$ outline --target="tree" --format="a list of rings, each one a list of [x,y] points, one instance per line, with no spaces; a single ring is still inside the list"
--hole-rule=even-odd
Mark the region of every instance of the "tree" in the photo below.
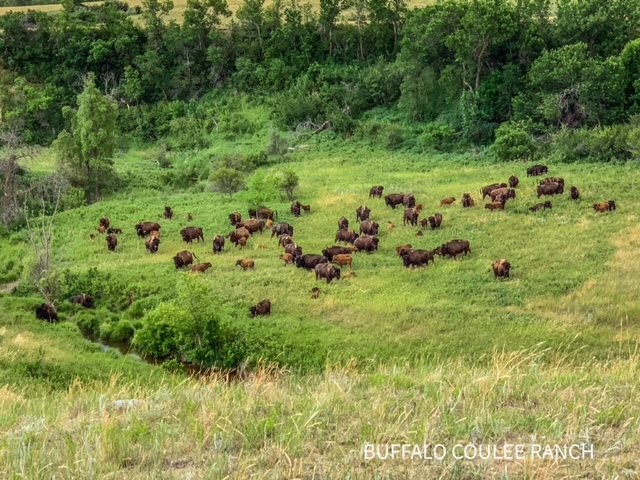
[[[74,110],[68,108],[64,109],[64,114],[70,121],[70,128],[61,132],[53,144],[59,163],[67,171],[69,179],[74,186],[84,188],[88,201],[96,201],[100,198],[102,190],[107,186],[114,175],[113,166],[113,158],[116,141],[117,104],[114,100],[101,94],[95,86],[95,77],[90,73],[86,79],[84,89],[77,99],[78,109]]]
[[[13,221],[21,215],[18,199],[23,192],[18,190],[18,176],[21,170],[18,161],[25,158],[29,158],[33,156],[33,151],[24,145],[19,135],[13,131],[0,132],[0,141],[5,147],[7,153],[7,157],[0,160],[0,193],[1,197],[0,202],[0,219],[4,225],[8,225]]]
[[[244,177],[243,173],[235,169],[226,167],[222,167],[211,174],[210,179],[212,182],[215,189],[220,193],[229,195],[230,197],[235,193],[243,189],[245,185]]]
[[[293,201],[295,191],[299,185],[299,178],[295,171],[291,170],[284,171],[279,183],[281,188],[286,194],[289,201]]]

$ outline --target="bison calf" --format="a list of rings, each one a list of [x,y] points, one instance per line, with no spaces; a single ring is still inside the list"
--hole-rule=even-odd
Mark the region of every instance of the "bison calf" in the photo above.
[[[457,200],[453,197],[448,197],[440,200],[440,204],[441,206],[445,205],[449,205],[455,202]]]
[[[292,264],[294,263],[294,258],[292,254],[288,253],[281,254],[279,258],[284,261],[285,265]]]
[[[265,299],[261,301],[261,302],[250,308],[251,317],[262,316],[270,316],[271,312],[271,303],[269,299]]]
[[[245,271],[250,268],[250,269],[254,269],[255,265],[255,264],[254,260],[250,259],[241,259],[236,262],[235,266],[241,266],[244,272]]]
[[[352,270],[352,255],[350,254],[338,254],[333,256],[332,262],[335,263],[340,266],[344,266],[348,265]]]
[[[207,269],[212,267],[212,265],[209,261],[205,263],[198,263],[192,266],[191,271],[191,273],[195,273],[200,272],[205,273]]]

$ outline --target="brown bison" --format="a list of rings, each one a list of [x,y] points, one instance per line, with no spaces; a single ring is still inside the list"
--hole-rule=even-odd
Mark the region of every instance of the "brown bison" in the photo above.
[[[294,242],[293,238],[289,235],[285,234],[280,236],[278,242],[279,246],[284,247],[289,244],[294,243]]]
[[[316,287],[315,286],[312,290],[311,297],[312,299],[316,299],[319,298],[320,293],[320,289]]]
[[[97,231],[100,233],[98,234],[103,234],[105,233],[107,229],[104,226],[100,225],[97,229]]]
[[[360,206],[356,211],[356,222],[360,222],[369,219],[369,218],[371,211],[367,206]]]
[[[154,230],[150,232],[150,236],[154,238],[160,238],[160,232],[158,230]]]
[[[320,263],[314,268],[316,281],[320,278],[326,279],[328,285],[334,279],[340,280],[341,270],[328,263]]]
[[[244,272],[248,269],[254,269],[255,265],[255,263],[253,259],[240,259],[236,262],[235,266],[239,266],[241,267]]]
[[[245,242],[251,235],[251,233],[246,228],[242,227],[241,227],[229,233],[225,238],[229,238],[231,242],[238,246],[239,239],[241,238],[245,238]]]
[[[509,272],[512,267],[508,260],[504,259],[501,259],[494,262],[492,266],[495,278],[501,277],[502,278],[509,278]]]
[[[268,208],[263,206],[256,209],[249,209],[249,216],[253,218],[264,219],[270,219],[273,221],[277,216],[277,211]]]
[[[302,210],[306,212],[306,213],[310,213],[311,209],[311,205],[306,205],[302,204],[300,205],[302,209]]]
[[[413,250],[413,248],[411,244],[404,244],[406,245],[402,245],[396,246],[396,251],[398,256],[402,257],[404,254],[409,252]]]
[[[110,219],[106,215],[102,217],[99,222],[99,226],[101,226],[105,228],[105,230],[109,228],[110,224]]]
[[[429,217],[428,220],[432,230],[435,230],[436,228],[440,228],[443,218],[441,214],[437,213],[435,213],[435,214]]]
[[[288,253],[281,254],[279,258],[284,261],[285,265],[291,264],[294,262],[294,258],[292,254]]]
[[[202,239],[203,243],[205,241],[203,231],[204,230],[200,227],[189,226],[184,228],[185,229],[180,230],[180,234],[185,242],[190,244],[193,240],[197,239],[198,243]]]
[[[564,178],[558,177],[547,177],[539,182],[540,185],[552,183],[556,183],[564,185],[565,181],[564,182]]]
[[[449,205],[455,202],[457,200],[453,197],[448,197],[440,200],[440,204],[441,206],[445,205]]]
[[[295,201],[291,206],[290,209],[291,213],[296,217],[299,217],[301,214],[301,205],[299,201]]]
[[[351,229],[342,229],[337,231],[335,239],[336,242],[339,241],[353,244],[359,235]]]
[[[343,216],[340,219],[338,222],[338,229],[340,230],[344,229],[348,229],[349,225],[349,222],[347,218]]]
[[[294,243],[290,243],[292,244],[287,244],[285,247],[285,253],[287,253],[291,254],[294,259],[294,260],[302,256],[303,252],[302,248],[298,245]]]
[[[542,209],[550,209],[552,208],[552,204],[550,201],[546,201],[542,203],[539,203],[529,208],[530,211],[534,212],[538,211]]]
[[[593,205],[593,207],[596,212],[603,213],[603,212],[615,210],[617,206],[615,201],[611,200],[607,201],[596,204]]]
[[[187,266],[193,264],[193,259],[198,257],[193,253],[189,251],[183,250],[178,253],[173,259],[176,269]]]
[[[201,272],[202,273],[206,273],[207,269],[211,268],[212,266],[213,265],[209,262],[205,262],[207,263],[198,263],[193,265],[190,272],[193,273]]]
[[[334,256],[341,254],[349,254],[354,253],[355,247],[350,247],[332,246],[322,251],[322,255],[328,259],[329,261],[333,261]]]
[[[43,303],[36,307],[35,310],[36,318],[47,321],[50,323],[56,322],[59,320],[57,312],[55,306],[51,303]]]
[[[153,231],[159,231],[162,227],[156,222],[140,222],[134,227],[139,237],[143,237],[149,235]]]
[[[513,175],[509,178],[509,187],[512,188],[517,188],[519,184],[519,179],[517,176]]]
[[[495,210],[499,209],[504,210],[506,201],[495,201],[485,205],[485,209],[494,210]],[[503,200],[505,200],[504,197],[499,197]]]
[[[378,235],[379,229],[379,223],[368,220],[364,220],[360,225],[360,234],[365,233],[363,234],[372,235]]]
[[[220,235],[216,235],[214,238],[213,243],[213,253],[216,254],[222,254],[224,250],[225,243],[225,239],[224,236]]]
[[[357,238],[354,242],[355,251],[365,251],[368,253],[378,250],[379,240],[377,237],[365,235]]]
[[[413,208],[416,206],[416,200],[414,195],[412,194],[407,194],[403,196],[402,204],[408,209]]]
[[[397,205],[399,205],[403,204],[403,202],[405,194],[390,194],[386,196],[385,197],[385,204],[393,209],[395,209]]]
[[[90,234],[90,238],[91,240],[95,240],[96,236],[95,234]]]
[[[115,227],[112,227],[108,228],[106,233],[109,234],[122,234],[122,230],[119,228]]]
[[[277,224],[272,227],[272,233],[271,238],[277,235],[279,237],[283,235],[289,235],[290,237],[294,235],[294,231],[293,226],[285,222],[286,223],[281,223]]]
[[[516,199],[516,190],[506,187],[502,187],[497,189],[492,190],[489,194],[493,202],[497,201],[497,196],[501,196],[505,197],[505,201],[510,198]]]
[[[403,263],[406,268],[424,266],[428,265],[429,260],[430,262],[435,263],[434,257],[434,253],[430,251],[426,250],[416,249],[405,253],[401,256],[403,261]]]
[[[448,255],[455,260],[457,255],[463,254],[471,253],[470,247],[470,243],[466,240],[456,239],[442,245],[433,252],[444,257]]]
[[[369,195],[369,198],[376,197],[381,198],[384,190],[384,186],[380,185],[375,186],[371,187]]]
[[[153,254],[158,252],[160,240],[159,238],[152,236],[151,236],[145,240],[145,246],[146,250]]]
[[[193,220],[193,216],[191,212],[188,213],[188,217],[187,219],[188,221],[192,221]]]
[[[314,254],[306,254],[296,258],[296,268],[303,268],[307,270],[314,270],[317,265],[324,263],[328,263],[328,259],[322,255]]]
[[[86,308],[95,308],[93,296],[83,293],[82,294],[74,296],[71,298],[72,303],[78,304]]]
[[[536,165],[527,169],[527,176],[537,176],[542,175],[548,173],[548,167],[544,165]]]
[[[352,255],[350,254],[338,254],[333,256],[332,263],[335,263],[340,266],[346,266],[348,265],[352,270]]]
[[[549,195],[564,194],[564,184],[552,182],[553,183],[548,183],[537,186],[537,197],[545,195]]]
[[[234,226],[242,221],[242,217],[240,213],[236,211],[228,215],[229,220],[232,226]]]
[[[474,206],[475,206],[475,202],[469,193],[464,193],[462,199],[462,204],[463,208],[470,208]]]
[[[265,299],[260,302],[254,306],[250,308],[251,317],[262,316],[270,316],[271,312],[271,303],[269,299]]]
[[[403,225],[411,224],[409,225],[414,226],[418,225],[419,212],[414,209],[416,208],[409,208],[404,211],[403,220]]]
[[[247,238],[245,237],[240,237],[237,242],[236,245],[237,248],[243,249],[246,247],[247,243]]]
[[[265,222],[262,220],[254,219],[250,219],[245,221],[236,223],[236,228],[245,228],[252,234],[258,232],[263,232],[265,228]]]
[[[500,188],[504,188],[508,186],[507,185],[506,183],[495,183],[481,188],[480,191],[482,195],[482,200],[484,200],[486,196],[489,196],[493,190]]]
[[[571,186],[570,189],[570,198],[573,200],[579,200],[580,198],[580,193],[577,187],[575,186]]]
[[[115,252],[116,249],[118,244],[118,240],[116,235],[112,234],[108,236],[107,235],[106,240],[109,252],[110,251]]]
[[[171,220],[174,214],[172,208],[169,206],[165,206],[164,209],[164,218]]]

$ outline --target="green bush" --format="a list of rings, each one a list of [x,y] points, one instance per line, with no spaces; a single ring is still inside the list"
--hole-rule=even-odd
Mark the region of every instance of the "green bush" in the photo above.
[[[602,162],[621,161],[630,159],[633,155],[633,146],[628,142],[635,137],[629,135],[634,131],[627,125],[616,125],[609,127],[598,127],[590,129],[585,128],[572,130],[563,129],[552,137],[551,148],[552,154],[560,161],[568,163],[581,161]]]
[[[131,340],[134,336],[135,332],[135,328],[133,326],[129,321],[125,320],[121,320],[113,326],[110,336],[109,340],[115,342],[123,342]]]
[[[526,160],[532,158],[535,153],[535,145],[533,139],[525,122],[505,122],[496,131],[496,137],[492,150],[500,161]]]
[[[232,112],[225,115],[221,120],[219,129],[223,134],[226,139],[233,139],[242,135],[250,135],[255,133],[258,129],[257,125],[245,116],[237,112]]]
[[[455,142],[455,131],[449,124],[442,122],[431,122],[425,126],[423,132],[418,139],[417,144],[421,151],[426,151],[449,152],[454,148]]]

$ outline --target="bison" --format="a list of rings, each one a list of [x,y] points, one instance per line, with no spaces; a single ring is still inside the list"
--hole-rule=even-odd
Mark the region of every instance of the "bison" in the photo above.
[[[295,201],[291,206],[290,209],[291,213],[296,217],[299,217],[301,214],[301,205],[299,201]]]
[[[316,281],[320,278],[326,279],[328,285],[334,279],[340,280],[341,270],[328,263],[320,263],[314,268]]]
[[[337,231],[335,239],[336,242],[339,241],[353,244],[359,235],[350,229],[342,229]]]
[[[89,309],[95,308],[94,300],[92,296],[84,293],[80,294],[72,297],[71,302],[72,300],[72,303],[78,304],[86,308],[91,308]]]
[[[172,219],[174,213],[173,212],[171,207],[169,206],[165,206],[164,209],[164,218],[169,220]]]
[[[385,204],[393,209],[395,209],[397,205],[403,204],[404,196],[406,195],[402,194],[390,194],[386,196],[385,197]]]
[[[237,242],[235,246],[243,250],[246,246],[247,242],[247,238],[245,237],[240,237]]]
[[[294,242],[293,238],[289,235],[285,234],[280,236],[278,242],[280,246],[284,248],[285,246],[289,244],[294,243]]]
[[[250,219],[245,221],[236,223],[236,228],[245,228],[252,234],[253,234],[259,231],[262,233],[265,228],[265,222],[262,220],[254,219]]]
[[[187,266],[193,264],[193,259],[198,257],[193,253],[189,251],[184,250],[179,252],[176,256],[173,257],[174,264],[176,269]]]
[[[396,251],[398,256],[402,257],[405,254],[413,250],[413,248],[411,244],[404,244],[406,245],[402,245],[396,246]]]
[[[59,320],[57,312],[55,306],[51,303],[43,303],[36,307],[35,310],[36,318],[47,321],[50,323],[56,322]]]
[[[497,201],[497,197],[502,196],[505,198],[505,201],[511,198],[516,199],[516,190],[506,187],[502,187],[492,190],[489,194],[493,202]]]
[[[540,185],[552,183],[556,183],[564,185],[565,181],[564,182],[564,178],[558,177],[547,177],[539,182]]]
[[[350,247],[332,246],[322,251],[322,255],[328,259],[329,261],[333,261],[334,256],[342,254],[349,254],[353,253],[355,249],[354,247]]]
[[[257,209],[249,209],[249,216],[253,218],[262,219],[269,219],[273,221],[277,216],[277,211],[270,209],[266,207],[262,206]]]
[[[160,239],[156,237],[152,236],[151,236],[145,240],[145,248],[151,253],[157,253],[159,248]]]
[[[360,222],[369,219],[369,218],[371,211],[367,206],[360,206],[356,211],[356,222]]]
[[[251,235],[251,233],[246,228],[242,227],[241,227],[229,233],[225,238],[229,238],[231,242],[238,246],[239,239],[241,238],[245,238],[245,242]]]
[[[109,228],[110,224],[110,219],[106,215],[102,217],[99,222],[99,226],[101,226],[105,228],[105,230]]]
[[[285,222],[286,223],[281,223],[277,224],[272,227],[272,233],[271,237],[272,239],[275,234],[279,237],[286,234],[287,235],[292,236],[294,235],[294,231],[293,226]]]
[[[107,235],[106,239],[108,250],[114,252],[116,249],[118,244],[118,240],[116,234],[112,234],[108,236]]]
[[[240,259],[236,262],[235,266],[240,266],[244,272],[248,269],[252,269],[253,270],[255,266],[255,263],[253,259]]]
[[[197,239],[198,243],[202,239],[203,243],[205,241],[203,231],[204,230],[200,227],[189,226],[184,228],[185,229],[180,230],[180,234],[185,242],[190,244],[193,240]]]
[[[548,173],[548,167],[544,165],[536,165],[527,169],[527,176],[537,176],[542,175]]]
[[[509,178],[509,187],[512,188],[517,188],[519,184],[519,179],[517,176],[513,175]]]
[[[455,202],[457,200],[453,197],[448,197],[440,200],[440,204],[441,206],[445,205],[449,205]]]
[[[193,216],[191,212],[188,213],[188,217],[187,219],[188,221],[192,221],[193,220]]]
[[[242,217],[240,213],[236,211],[228,215],[229,220],[232,226],[234,226],[242,221]]]
[[[530,211],[534,212],[538,211],[542,209],[550,209],[552,208],[552,204],[550,201],[546,201],[542,203],[539,203],[529,208]]]
[[[426,250],[417,249],[406,252],[401,256],[403,261],[403,263],[406,268],[413,267],[426,266],[430,260],[433,263],[435,263],[434,257],[434,253],[430,251]]]
[[[209,262],[205,262],[207,263],[198,263],[192,266],[191,271],[189,272],[194,273],[200,272],[202,273],[206,273],[207,269],[211,268],[212,266],[213,265]]]
[[[360,225],[360,234],[365,233],[363,234],[372,235],[378,235],[379,229],[379,223],[368,220],[364,220]]]
[[[140,222],[134,227],[139,237],[144,237],[148,235],[153,231],[158,231],[162,228],[157,222]]]
[[[300,206],[304,212],[305,211],[306,213],[310,213],[311,207],[311,205],[307,205],[301,204]]]
[[[291,254],[294,259],[294,260],[302,256],[303,252],[302,248],[298,245],[294,243],[290,243],[292,244],[287,244],[285,247],[285,253],[287,253]]]
[[[593,205],[594,210],[597,212],[602,213],[607,211],[611,211],[616,209],[616,202],[612,200],[608,200],[610,201],[603,202],[596,204]]]
[[[414,226],[418,225],[419,212],[414,208],[409,208],[404,211],[403,220],[403,225],[411,224],[409,225]]]
[[[294,262],[294,258],[292,254],[288,253],[281,254],[279,258],[284,261],[285,265],[291,264]]]
[[[296,258],[295,262],[297,268],[303,268],[307,270],[313,270],[316,266],[320,264],[329,262],[327,258],[321,255],[315,254],[306,254]]]
[[[469,193],[464,193],[462,199],[462,204],[463,208],[470,208],[474,206],[475,206],[475,202]]]
[[[262,316],[270,316],[271,312],[271,303],[269,299],[265,299],[260,302],[254,306],[250,308],[251,317]]]
[[[370,190],[369,194],[369,198],[376,197],[381,198],[384,190],[384,186],[380,185],[376,185],[378,186],[373,186]]]
[[[570,198],[573,200],[579,200],[580,198],[580,193],[577,187],[575,186],[571,186],[570,189]]]
[[[344,266],[348,265],[352,270],[352,255],[350,254],[338,254],[333,256],[332,263],[335,263],[340,266]]]
[[[213,244],[213,253],[216,254],[222,254],[224,250],[225,242],[225,238],[221,235],[217,235],[214,237]]]
[[[407,209],[416,207],[416,200],[414,195],[412,194],[405,194],[407,195],[403,195],[403,198],[402,203]]]
[[[444,257],[448,255],[455,260],[457,255],[463,254],[471,253],[470,247],[470,243],[466,240],[456,239],[442,245],[433,252]]]
[[[482,195],[482,200],[484,200],[486,196],[489,196],[493,190],[500,188],[504,188],[508,186],[507,185],[506,183],[495,183],[481,188],[480,191]]]
[[[504,210],[506,201],[504,196],[500,196],[501,201],[495,201],[485,205],[485,209],[494,210],[495,210],[499,209]]]
[[[548,183],[537,186],[537,197],[545,195],[549,195],[564,194],[564,184],[552,182],[553,183]]]
[[[365,251],[369,253],[378,250],[379,238],[372,236],[365,235],[357,238],[354,242],[355,251]]]
[[[343,216],[340,219],[338,222],[338,229],[340,230],[344,229],[348,229],[349,225],[349,222],[347,218]]]
[[[435,214],[429,217],[428,220],[432,230],[435,230],[436,228],[440,228],[442,221],[443,218],[441,214],[437,213],[435,213]]]
[[[122,229],[115,227],[111,227],[109,228],[108,228],[106,233],[109,234],[122,234]]]
[[[316,299],[319,298],[320,293],[320,289],[316,287],[315,286],[312,290],[311,297],[312,299]]]
[[[509,272],[512,267],[508,260],[504,259],[501,259],[494,262],[492,266],[495,278],[501,277],[502,278],[509,278]]]

